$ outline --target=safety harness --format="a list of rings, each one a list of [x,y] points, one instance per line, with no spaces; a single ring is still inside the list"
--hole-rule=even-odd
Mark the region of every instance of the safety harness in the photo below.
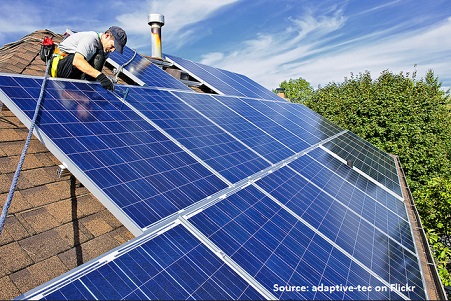
[[[66,53],[61,51],[58,47],[55,47],[54,56],[51,63],[51,70],[50,75],[53,77],[57,77],[57,69],[59,61],[64,58],[67,54]]]

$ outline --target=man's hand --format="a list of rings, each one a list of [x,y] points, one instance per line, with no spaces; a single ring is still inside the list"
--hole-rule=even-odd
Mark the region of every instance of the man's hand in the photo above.
[[[100,73],[96,78],[97,81],[101,83],[102,87],[103,87],[108,90],[113,91],[114,91],[114,85],[112,81],[102,73]]]

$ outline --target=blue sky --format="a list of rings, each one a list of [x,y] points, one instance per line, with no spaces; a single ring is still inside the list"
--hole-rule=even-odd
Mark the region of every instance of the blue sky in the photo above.
[[[70,4],[59,1],[11,0],[2,0],[0,4],[0,45],[15,41],[34,30],[47,29],[63,34],[66,29],[103,31],[112,25],[119,25],[127,31],[129,38],[128,46],[143,54],[151,54],[150,28],[147,23],[148,13],[162,13],[165,17],[165,24],[162,29],[163,52],[247,75],[269,89],[277,88],[282,81],[302,77],[315,87],[333,82],[343,82],[345,78],[368,70],[375,80],[384,69],[396,73],[417,71],[417,77],[423,77],[428,69],[432,69],[446,88],[451,87],[451,0],[402,0],[398,1],[388,0],[369,1],[357,0],[342,1],[334,0],[139,0],[92,1],[78,0]]]

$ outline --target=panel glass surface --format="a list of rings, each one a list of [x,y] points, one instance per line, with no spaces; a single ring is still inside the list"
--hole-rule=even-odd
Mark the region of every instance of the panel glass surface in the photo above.
[[[272,101],[243,98],[238,98],[246,105],[262,114],[266,117],[266,122],[262,118],[256,119],[262,122],[262,129],[275,128],[274,136],[279,137],[287,136],[290,137],[295,136],[303,140],[310,146],[330,137],[344,130],[334,125],[307,108],[304,110],[296,110],[293,108],[303,105],[286,102],[276,102]],[[305,148],[305,144],[301,143],[297,148],[295,143],[292,147],[300,151]],[[225,98],[217,97],[223,101],[226,106],[229,102]],[[240,109],[240,112],[252,112],[253,110]],[[240,108],[241,104],[230,104],[234,107]],[[280,134],[278,131],[286,132],[286,134]],[[291,142],[289,139],[287,143]]]
[[[136,53],[131,49],[129,47],[125,46],[122,54],[115,52],[110,54],[109,58],[115,62],[120,66],[124,64],[129,63],[123,68],[143,82],[147,85],[153,87],[157,87],[168,88],[191,91],[192,90],[178,80],[167,73],[147,59]]]
[[[421,276],[410,229],[408,222],[400,218],[363,193],[355,193],[357,189],[353,186],[336,179],[324,178],[326,186],[343,187],[339,189],[348,192],[348,199],[336,199],[311,184],[309,180],[299,176],[292,170],[285,167],[260,180],[256,183],[268,192],[332,241],[389,283],[410,283],[416,285],[421,284]]]
[[[178,226],[152,239],[121,251],[121,255],[113,260],[91,271],[86,272],[82,270],[70,282],[52,287],[40,292],[43,300],[142,300],[167,300],[171,299],[180,300],[192,299],[209,300],[233,300],[244,299],[261,300],[262,296],[250,286],[222,261],[182,227]]]
[[[330,185],[327,183],[339,183],[346,180],[346,186],[352,185],[359,191],[369,196],[383,206],[404,220],[408,220],[406,207],[404,202],[396,197],[388,191],[349,167],[322,149],[316,149],[290,164],[294,169],[335,197],[341,200],[348,200],[349,194],[344,191],[343,184],[335,185]]]
[[[269,166],[269,163],[242,143],[235,139],[171,93],[167,91],[144,89],[135,89],[128,94],[127,101],[131,102],[133,106],[163,129],[197,156],[231,182],[233,183],[250,176]],[[198,97],[194,93],[181,93],[177,96],[184,98]],[[203,95],[204,101],[215,102],[216,100],[207,95]]]
[[[343,129],[303,105],[289,102],[279,102],[259,100],[261,101],[251,100],[247,101],[243,99],[249,105],[271,117],[272,119],[297,135],[304,138],[311,145],[328,138],[343,131]],[[265,113],[266,111],[261,105],[267,106],[278,114],[269,113]]]
[[[260,154],[265,158],[273,163],[279,162],[291,156],[295,153],[275,138],[269,135],[262,129],[247,120],[240,114],[233,111],[216,100],[212,100],[210,96],[202,94],[188,94],[177,92],[173,93],[178,96],[214,122],[219,126]],[[242,101],[234,100],[240,103]],[[260,114],[263,119],[265,117]]]
[[[248,187],[194,216],[188,220],[199,229],[222,250],[279,299],[341,299],[345,298],[360,299],[398,299],[402,298],[394,291],[378,292],[374,289],[370,291],[355,290],[345,292],[341,289],[331,292],[320,288],[341,287],[385,287],[380,277],[371,273],[286,211],[253,186]],[[304,291],[280,291],[275,288],[287,285],[304,286]],[[425,297],[420,288],[417,295],[408,295],[413,298]]]
[[[239,113],[239,114],[257,127],[261,129],[268,135],[279,141],[295,153],[301,152],[311,146],[303,137],[307,139],[312,137],[308,131],[298,131],[299,127],[294,126],[300,136],[298,136],[291,131],[291,129],[283,127],[279,122],[283,122],[287,120],[257,100],[248,99],[244,101],[235,97],[219,96],[215,96],[219,101],[232,110]],[[320,140],[316,139],[316,143]],[[252,106],[247,104],[252,103]]]
[[[324,146],[345,160],[352,160],[354,165],[368,175],[395,193],[402,197],[402,191],[399,180],[396,166],[394,158],[390,155],[380,150],[351,132],[349,132],[325,144]]]
[[[38,121],[38,129],[47,135],[56,146],[60,155],[69,160],[93,183],[100,189],[103,195],[95,195],[99,199],[113,202],[136,224],[143,228],[204,198],[226,187],[225,183],[220,180],[203,166],[115,97],[112,93],[104,89],[100,85],[70,82],[49,81],[47,86]],[[31,119],[40,89],[40,81],[20,77],[0,76],[0,85],[5,94]]]
[[[286,101],[254,81],[243,75],[206,65],[170,55],[165,55],[180,68],[191,74],[198,79],[207,83],[210,87],[219,92],[226,95],[244,96],[248,97],[268,99],[280,101]]]

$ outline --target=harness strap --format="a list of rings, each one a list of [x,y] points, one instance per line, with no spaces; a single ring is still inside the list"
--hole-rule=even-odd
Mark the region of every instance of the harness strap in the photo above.
[[[67,56],[67,53],[66,53],[62,51],[57,47],[56,46],[54,53],[54,55],[52,59],[50,74],[53,78],[57,77],[57,72],[58,64],[60,60]]]

